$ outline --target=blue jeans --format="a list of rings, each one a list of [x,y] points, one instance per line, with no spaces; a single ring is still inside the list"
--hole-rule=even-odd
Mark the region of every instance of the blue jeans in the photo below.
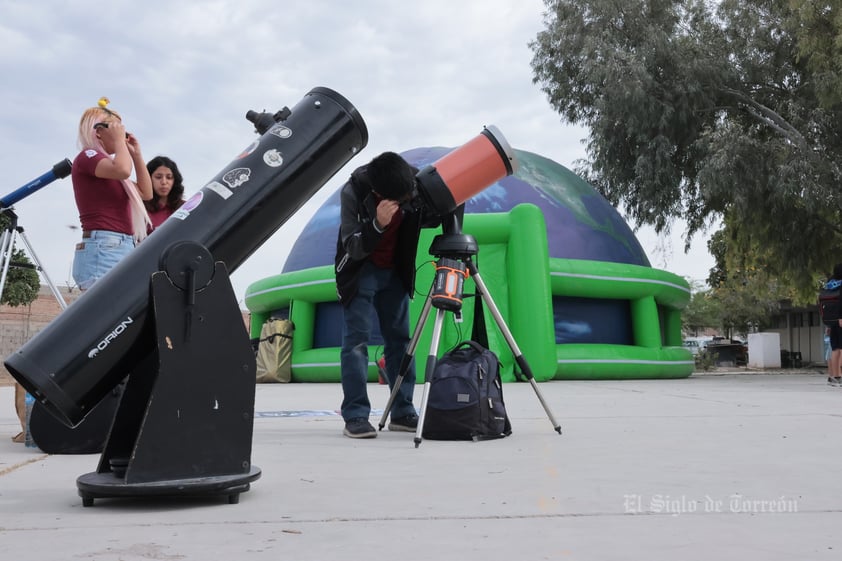
[[[341,379],[344,396],[341,411],[344,420],[369,417],[371,408],[367,392],[367,372],[369,364],[368,350],[371,328],[372,308],[376,313],[384,342],[384,351],[388,384],[391,391],[399,374],[400,364],[410,340],[409,331],[409,297],[397,274],[392,269],[381,269],[367,261],[360,272],[359,291],[343,310],[343,324],[341,358]],[[390,410],[391,417],[395,419],[416,413],[412,402],[415,382],[415,364],[412,360]]]
[[[126,234],[101,230],[95,230],[90,233],[90,238],[84,238],[81,244],[77,244],[72,267],[72,277],[81,290],[85,290],[91,287],[94,283],[111,269],[134,248],[133,236]]]

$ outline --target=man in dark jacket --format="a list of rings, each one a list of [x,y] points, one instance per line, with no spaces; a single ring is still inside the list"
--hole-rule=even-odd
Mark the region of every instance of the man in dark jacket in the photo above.
[[[378,434],[368,419],[371,409],[367,393],[368,350],[371,328],[372,310],[376,313],[384,343],[386,371],[390,389],[397,379],[401,361],[410,340],[409,327],[409,300],[414,290],[415,262],[423,212],[405,204],[413,197],[417,170],[396,153],[386,152],[373,159],[370,163],[355,170],[341,191],[341,220],[335,260],[335,271],[339,300],[343,307],[343,328],[341,358],[341,378],[344,396],[341,411],[345,424],[344,435],[353,438],[374,438]],[[391,408],[389,430],[415,432],[418,419],[412,400],[415,382],[414,360],[407,371]]]

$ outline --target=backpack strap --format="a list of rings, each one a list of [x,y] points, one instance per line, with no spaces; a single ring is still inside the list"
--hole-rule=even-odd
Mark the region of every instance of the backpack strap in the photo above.
[[[467,340],[459,344],[456,348],[457,349],[468,347],[472,348],[475,351],[480,354],[489,349],[481,344],[475,341],[471,340]]]

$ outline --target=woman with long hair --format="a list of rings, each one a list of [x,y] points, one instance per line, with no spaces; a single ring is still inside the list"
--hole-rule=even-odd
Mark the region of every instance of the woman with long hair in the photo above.
[[[183,177],[176,164],[173,160],[165,156],[157,156],[148,162],[146,166],[151,178],[153,190],[153,195],[151,200],[145,202],[146,209],[150,218],[153,230],[157,228],[185,202],[183,197],[184,193]]]
[[[101,98],[97,106],[85,110],[80,120],[78,138],[80,152],[73,162],[71,174],[74,194],[82,228],[82,242],[77,244],[73,262],[73,278],[81,290],[88,289],[122,259],[147,235],[149,219],[142,201],[152,199],[152,182],[145,165],[138,139],[126,130],[119,113],[108,108],[108,98]],[[135,173],[135,182],[130,178]]]

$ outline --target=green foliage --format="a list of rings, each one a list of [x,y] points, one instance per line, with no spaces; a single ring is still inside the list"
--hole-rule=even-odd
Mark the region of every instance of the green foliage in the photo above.
[[[40,286],[40,279],[37,271],[33,268],[13,266],[14,264],[33,265],[23,251],[16,249],[11,256],[10,265],[7,275],[0,302],[14,307],[29,304],[36,299]],[[0,229],[5,229],[9,224],[9,216],[5,213],[0,213]]]
[[[682,312],[682,326],[684,331],[688,333],[698,333],[707,328],[718,328],[721,324],[722,311],[719,301],[713,298],[710,292],[694,292],[688,304]]]
[[[564,120],[589,127],[588,160],[577,170],[612,203],[627,209],[635,225],[650,224],[659,232],[668,231],[675,218],[686,218],[688,247],[692,237],[720,219],[725,225],[724,239],[729,255],[751,255],[751,266],[800,294],[815,292],[815,278],[842,259],[837,252],[842,243],[842,101],[842,18],[838,4],[808,0],[546,0],[545,28],[532,43],[534,79]]]

